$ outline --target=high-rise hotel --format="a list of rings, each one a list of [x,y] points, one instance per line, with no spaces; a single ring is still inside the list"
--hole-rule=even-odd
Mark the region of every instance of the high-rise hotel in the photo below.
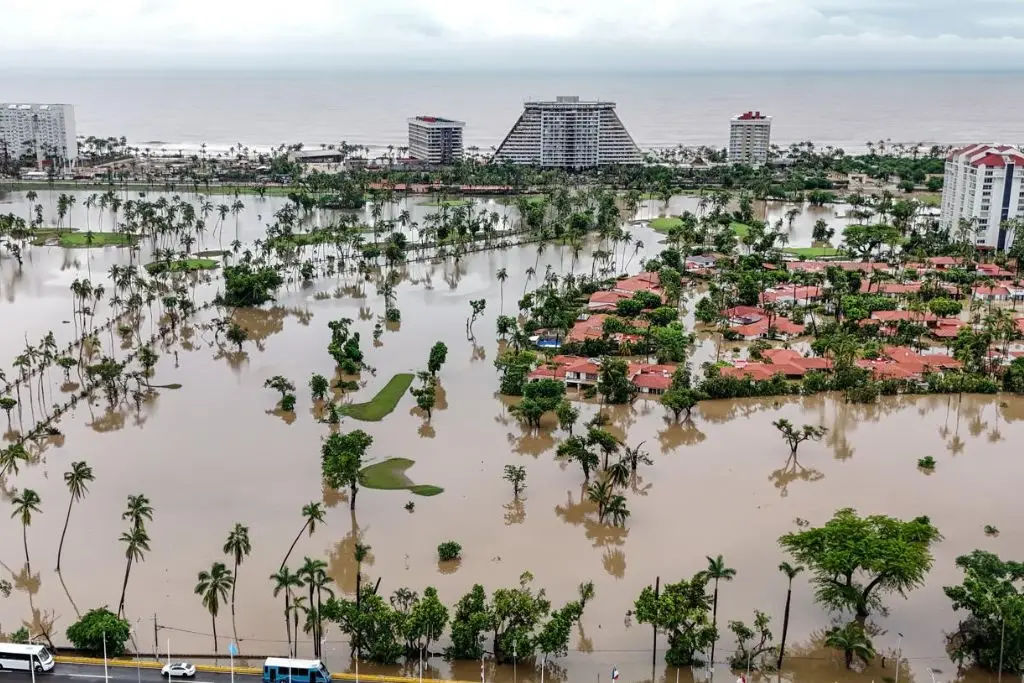
[[[73,105],[60,104],[0,103],[0,155],[5,153],[10,157],[20,157],[30,153],[38,161],[53,157],[68,162],[75,161],[78,153]]]
[[[752,166],[761,166],[767,163],[770,146],[770,139],[772,118],[758,111],[749,111],[732,117],[730,125],[729,162]]]
[[[1017,148],[1005,145],[976,144],[951,151],[946,160],[939,225],[955,238],[961,227],[961,219],[968,221],[974,234],[969,236],[973,243],[1002,250],[1011,247],[1014,235],[1006,221],[1024,216],[1024,154]]]
[[[493,156],[493,162],[573,169],[589,168],[603,165],[638,164],[643,160],[639,149],[615,112],[615,102],[581,101],[577,96],[559,96],[553,101],[530,101],[525,103],[523,112]]]
[[[414,158],[432,164],[452,164],[463,160],[463,134],[464,122],[440,117],[423,115],[408,119],[409,154]]]

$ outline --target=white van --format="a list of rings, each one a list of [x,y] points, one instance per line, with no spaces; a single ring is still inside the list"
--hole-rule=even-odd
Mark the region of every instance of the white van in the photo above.
[[[0,643],[0,671],[11,670],[18,670],[29,671],[31,666],[39,673],[51,671],[55,667],[55,662],[50,652],[43,645],[27,644]]]

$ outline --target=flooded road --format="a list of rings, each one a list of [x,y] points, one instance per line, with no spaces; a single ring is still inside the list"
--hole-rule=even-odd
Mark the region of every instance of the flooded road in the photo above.
[[[572,259],[558,248],[522,248],[469,255],[458,264],[412,264],[396,293],[402,324],[372,344],[372,326],[385,307],[373,284],[352,276],[284,287],[274,308],[234,314],[253,335],[241,354],[225,353],[204,330],[180,331],[177,343],[161,349],[152,384],[182,384],[142,405],[108,412],[101,397],[63,417],[57,438],[5,488],[5,505],[12,486],[37,490],[43,502],[27,533],[34,575],[24,575],[20,524],[0,514],[0,568],[16,590],[0,603],[0,627],[10,633],[32,614],[51,621],[58,643],[78,610],[118,603],[125,564],[121,517],[128,494],[144,493],[154,504],[150,551],[132,571],[125,603],[142,651],[211,652],[210,617],[193,592],[197,572],[226,559],[220,549],[235,522],[249,525],[254,550],[238,570],[238,625],[243,653],[254,656],[284,652],[283,603],[268,580],[303,524],[301,506],[320,499],[329,507],[325,525],[298,540],[291,564],[307,555],[328,561],[330,574],[346,593],[355,589],[354,547],[357,540],[373,548],[362,569],[387,595],[404,586],[419,591],[432,584],[450,606],[477,581],[490,589],[514,584],[527,569],[556,605],[573,598],[578,583],[593,579],[596,590],[567,656],[547,669],[545,679],[604,680],[614,666],[628,682],[651,679],[651,630],[625,618],[644,585],[685,579],[708,564],[705,556],[722,554],[738,576],[720,590],[718,659],[727,658],[734,644],[724,625],[731,619],[751,620],[755,608],[771,613],[778,634],[786,590],[777,540],[801,518],[820,525],[842,506],[907,518],[928,514],[944,536],[926,586],[905,599],[891,598],[874,645],[890,659],[860,675],[844,672],[840,655],[814,646],[830,619],[814,602],[804,574],[795,582],[785,678],[804,681],[877,680],[892,675],[898,632],[908,667],[899,675],[929,681],[928,667],[954,675],[941,635],[957,625],[941,587],[957,581],[953,558],[978,547],[1018,560],[1024,541],[1016,501],[1024,467],[1017,445],[1024,439],[1024,402],[1012,396],[885,398],[876,406],[852,406],[832,396],[705,402],[689,424],[671,424],[657,401],[610,409],[613,432],[650,452],[655,465],[642,467],[627,500],[632,514],[624,531],[598,525],[591,504],[582,502],[582,473],[555,460],[554,447],[564,436],[547,418],[537,432],[524,431],[497,394],[495,323],[502,285],[494,274],[505,267],[504,308],[510,313],[526,287],[526,270],[567,272]],[[400,491],[362,490],[353,516],[343,496],[321,490],[320,441],[329,428],[314,421],[307,383],[312,372],[333,376],[327,322],[344,317],[352,318],[373,373],[363,372],[356,400],[367,400],[396,373],[422,370],[435,340],[448,344],[448,359],[440,374],[446,400],[426,428],[409,395],[381,422],[343,421],[342,430],[363,429],[373,436],[372,459],[412,458],[411,479],[446,489],[431,499]],[[0,342],[3,365],[51,328],[66,343],[72,334],[69,282],[129,261],[126,253],[112,248],[84,251],[32,248],[20,274],[10,258],[0,265],[0,313],[6,323]],[[73,460],[87,460],[97,477],[73,511],[63,553],[63,585],[53,568],[69,498],[62,476]],[[802,445],[796,463],[770,422],[781,417],[830,428],[826,440]],[[291,423],[274,414],[276,395],[262,383],[278,373],[297,384],[298,405]],[[244,197],[252,206],[240,215],[242,241],[256,240],[276,201]],[[347,646],[335,628],[327,627],[325,657],[333,671],[350,667]],[[528,486],[518,506],[501,474],[506,463],[525,466]],[[446,539],[462,543],[464,559],[454,572],[438,566],[435,548]],[[476,680],[480,662],[447,664],[435,658],[433,674]],[[540,679],[532,662],[487,673],[487,679]],[[488,299],[473,342],[465,338],[470,299]],[[677,671],[664,666],[662,637],[654,677],[672,683]],[[656,253],[657,234],[637,229],[633,236],[649,245],[641,255]],[[922,474],[915,462],[928,454],[938,461],[934,474]],[[226,607],[218,622],[222,652],[231,628]],[[198,284],[197,299],[212,293],[217,284]],[[598,406],[580,403],[582,424]],[[24,213],[22,198],[0,210]],[[1002,530],[996,538],[982,533],[986,523]],[[300,643],[300,657],[312,654],[308,639]],[[720,664],[719,680],[732,680]]]

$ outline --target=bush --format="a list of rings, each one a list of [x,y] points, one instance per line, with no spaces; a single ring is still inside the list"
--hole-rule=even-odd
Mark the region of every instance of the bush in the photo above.
[[[918,467],[922,469],[931,471],[935,469],[936,463],[935,459],[931,456],[925,456],[927,457],[920,458],[917,462]]]
[[[462,548],[460,544],[454,541],[447,541],[440,544],[437,549],[439,558],[442,561],[450,561],[460,559]]]
[[[106,651],[109,657],[115,657],[123,655],[125,651],[125,643],[129,640],[131,627],[127,620],[121,619],[104,607],[100,607],[90,611],[67,628],[66,635],[69,641],[77,648],[90,654],[103,655],[105,637]]]

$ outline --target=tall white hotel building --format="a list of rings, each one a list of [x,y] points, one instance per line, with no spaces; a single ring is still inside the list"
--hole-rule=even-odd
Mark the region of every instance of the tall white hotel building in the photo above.
[[[946,160],[939,227],[950,232],[951,236],[956,237],[962,219],[975,222],[976,233],[971,238],[976,244],[1001,250],[1010,248],[1014,234],[1003,225],[1006,220],[1024,217],[1024,156],[1019,149],[1008,145],[976,144],[951,151]]]
[[[730,125],[729,162],[757,167],[767,163],[770,146],[770,141],[772,118],[759,111],[749,111],[732,117]]]
[[[74,110],[72,105],[62,104],[0,103],[0,148],[5,148],[8,155],[12,157],[19,157],[25,154],[33,154],[39,162],[50,156],[69,162],[74,161],[78,155]]]
[[[615,103],[603,101],[581,101],[577,96],[559,96],[553,101],[527,101],[523,112],[494,154],[491,162],[573,169],[590,168],[605,165],[639,164],[643,160],[639,149],[615,112]]]

